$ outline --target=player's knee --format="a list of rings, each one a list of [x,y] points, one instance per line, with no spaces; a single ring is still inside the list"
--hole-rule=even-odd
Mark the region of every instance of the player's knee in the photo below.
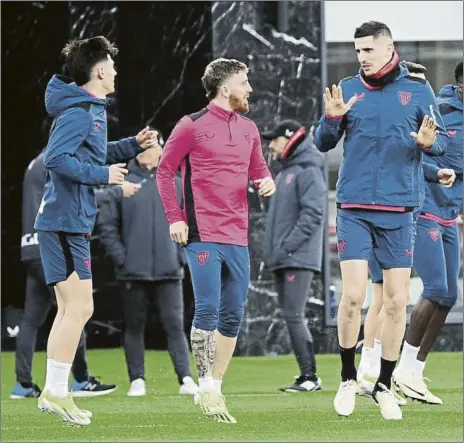
[[[81,312],[82,319],[85,323],[86,322],[92,317],[94,310],[94,306],[93,301],[89,301],[83,305]]]
[[[439,303],[441,307],[449,309],[452,309],[455,304],[456,304],[458,297],[458,292],[456,287],[456,290],[449,290],[447,294],[443,297],[441,298]]]
[[[363,302],[364,297],[361,291],[349,290],[351,291],[343,291],[342,297],[341,304],[345,310],[353,311],[357,309],[361,309]]]
[[[305,320],[304,312],[299,312],[292,310],[287,310],[283,309],[282,315],[286,323],[292,325],[301,323]]]
[[[217,326],[218,318],[218,310],[217,306],[213,304],[203,303],[198,303],[195,308],[194,327],[200,329],[208,331],[215,330]]]
[[[179,315],[170,315],[164,318],[163,321],[163,327],[165,332],[168,337],[172,337],[181,334],[183,334],[183,322],[182,317],[180,312]]]
[[[233,311],[222,314],[219,319],[218,330],[221,334],[227,337],[237,337],[239,333],[240,328],[244,313],[244,306],[239,307]]]

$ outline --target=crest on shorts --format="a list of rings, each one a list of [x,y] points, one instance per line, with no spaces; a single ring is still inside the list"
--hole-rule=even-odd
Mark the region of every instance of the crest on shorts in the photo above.
[[[200,265],[204,265],[207,261],[209,257],[209,252],[205,251],[203,252],[198,252],[196,253],[197,259]]]
[[[408,104],[410,100],[412,95],[411,92],[407,92],[402,91],[398,92],[398,96],[401,103],[404,106]]]
[[[428,234],[429,236],[434,242],[438,240],[439,238],[439,229],[437,228],[431,228],[429,229],[428,230]]]
[[[86,269],[89,270],[91,269],[91,259],[90,257],[86,257],[83,259]]]
[[[339,240],[337,245],[338,247],[338,249],[339,253],[343,253],[346,247],[346,241],[344,240]]]
[[[289,185],[295,176],[295,174],[291,173],[287,175],[285,179],[286,184]]]

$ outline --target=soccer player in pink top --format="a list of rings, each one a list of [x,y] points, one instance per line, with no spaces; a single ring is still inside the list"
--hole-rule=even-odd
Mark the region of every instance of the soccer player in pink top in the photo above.
[[[207,107],[196,113],[183,117],[175,127],[165,147],[157,171],[157,182],[160,194],[170,225],[170,233],[173,240],[184,245],[193,285],[195,300],[195,313],[191,336],[192,349],[195,357],[199,376],[199,395],[197,399],[204,414],[224,423],[236,423],[236,419],[229,414],[221,390],[222,379],[234,352],[242,318],[249,283],[250,269],[248,246],[248,217],[247,188],[250,177],[258,188],[260,196],[269,197],[275,192],[275,186],[263,155],[259,132],[254,122],[242,115],[249,111],[248,98],[252,91],[247,75],[248,71],[246,65],[236,60],[219,58],[206,67],[202,82],[210,102]],[[184,209],[179,208],[174,179],[180,165],[182,174]]]

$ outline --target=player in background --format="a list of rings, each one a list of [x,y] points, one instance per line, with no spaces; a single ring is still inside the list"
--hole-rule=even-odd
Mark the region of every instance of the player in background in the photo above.
[[[134,157],[143,149],[157,144],[156,134],[146,128],[136,136],[107,144],[106,96],[114,92],[116,72],[113,59],[119,50],[104,37],[100,36],[82,40],[74,40],[64,47],[63,52],[69,77],[54,75],[46,87],[45,104],[48,114],[55,119],[44,155],[44,164],[47,174],[44,194],[34,226],[38,233],[41,258],[47,285],[54,286],[57,302],[57,313],[49,337],[47,347],[47,367],[45,387],[38,400],[40,410],[58,414],[63,420],[76,425],[90,425],[91,414],[78,409],[68,391],[69,373],[84,326],[93,313],[93,296],[90,251],[90,237],[96,218],[96,204],[94,186],[108,184],[122,184],[126,173],[125,162]]]
[[[413,210],[420,205],[420,184],[422,154],[442,155],[446,150],[448,140],[432,89],[427,82],[410,76],[406,68],[400,64],[389,28],[381,22],[366,22],[355,30],[354,43],[361,69],[356,76],[343,79],[338,87],[326,88],[324,95],[325,112],[316,129],[316,145],[323,153],[334,148],[345,132],[344,153],[337,186],[337,232],[343,291],[338,312],[338,333],[342,366],[340,386],[334,400],[334,407],[339,415],[350,416],[355,408],[357,377],[355,362],[355,351],[360,329],[361,309],[365,297],[368,277],[368,262],[373,252],[383,270],[384,281],[383,302],[386,313],[381,333],[382,353],[380,374],[375,384],[372,396],[379,405],[382,418],[402,420],[402,412],[391,390],[391,377],[396,364],[406,324],[407,287],[410,276],[414,246],[414,233]]]
[[[199,403],[204,414],[226,423],[237,423],[228,411],[221,390],[222,380],[234,351],[243,316],[250,275],[250,265],[248,247],[248,213],[247,190],[249,179],[253,180],[261,196],[270,197],[275,191],[275,186],[263,155],[259,131],[254,122],[242,115],[249,111],[248,99],[252,91],[248,78],[246,65],[236,60],[219,58],[206,67],[202,81],[209,100],[207,107],[196,113],[183,117],[177,124],[168,140],[160,161],[157,172],[158,189],[170,224],[170,232],[173,240],[184,245],[193,285],[195,301],[195,312],[191,336],[192,349],[196,361],[199,379]],[[182,174],[184,199],[184,210],[180,208],[176,197],[175,176],[180,166]]]
[[[430,392],[424,380],[423,373],[427,357],[440,332],[449,312],[456,302],[459,290],[460,243],[457,226],[457,218],[462,211],[463,185],[463,61],[455,67],[455,84],[445,85],[438,94],[439,111],[445,123],[449,138],[448,152],[445,156],[430,160],[435,169],[450,168],[456,172],[456,179],[453,185],[447,188],[435,183],[426,183],[426,196],[417,221],[416,247],[414,257],[414,267],[422,281],[424,289],[421,297],[414,305],[400,361],[393,375],[394,382],[406,396],[430,404],[443,404],[442,400]]]

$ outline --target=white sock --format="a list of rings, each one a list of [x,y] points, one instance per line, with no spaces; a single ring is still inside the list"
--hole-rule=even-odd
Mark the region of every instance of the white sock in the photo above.
[[[52,360],[51,360],[50,364],[50,368],[49,375],[47,374],[49,380],[49,384],[48,388],[52,396],[65,397],[68,395],[68,389],[69,377],[72,365],[71,363],[62,363]]]
[[[214,379],[211,377],[208,377],[204,378],[199,378],[199,391],[211,390],[215,390],[215,386]]]
[[[411,345],[405,341],[403,347],[403,348],[397,370],[400,372],[410,370],[415,368],[415,364],[420,347],[415,347]]]
[[[44,390],[47,389],[48,391],[50,384],[51,377],[52,369],[51,371],[52,362],[54,362],[54,360],[49,358],[47,358],[46,378],[44,389]]]
[[[372,362],[372,358],[373,350],[374,349],[363,346],[362,349],[361,354],[361,358],[359,366],[359,368],[363,367],[363,370],[367,370],[371,366]]]
[[[375,339],[374,341],[373,356],[374,363],[377,364],[377,362],[380,366],[381,356],[381,351],[382,349],[381,342],[379,339]]]
[[[223,380],[214,379],[214,383],[216,392],[220,394],[221,393],[222,381]]]
[[[424,372],[426,362],[425,361],[423,362],[416,359],[415,362],[414,368],[416,372],[417,372],[421,375],[423,375],[423,370]]]

